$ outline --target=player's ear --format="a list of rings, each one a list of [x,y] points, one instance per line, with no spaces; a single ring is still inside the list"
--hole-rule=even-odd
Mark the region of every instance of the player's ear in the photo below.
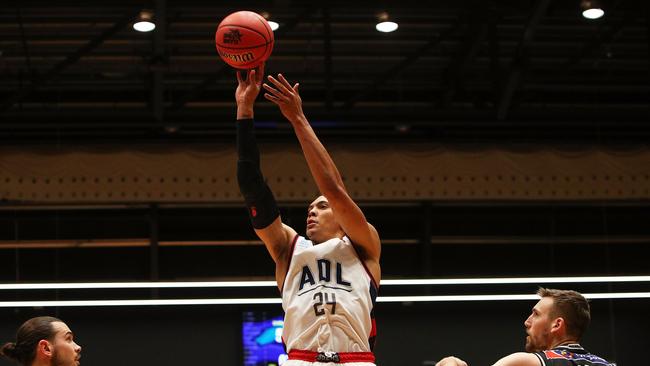
[[[51,343],[49,341],[45,340],[40,340],[37,345],[37,352],[46,356],[51,357],[53,352],[53,347]]]
[[[566,323],[563,317],[558,317],[554,319],[551,325],[551,332],[556,332],[562,330],[566,331]]]

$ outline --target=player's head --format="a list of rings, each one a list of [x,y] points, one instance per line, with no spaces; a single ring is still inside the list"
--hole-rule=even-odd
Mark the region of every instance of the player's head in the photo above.
[[[335,218],[332,210],[326,197],[322,195],[314,200],[309,206],[307,212],[307,223],[306,234],[309,239],[316,244],[321,243],[327,240],[337,237],[342,237],[344,233],[341,227]]]
[[[73,335],[67,325],[59,319],[52,317],[43,316],[30,319],[21,325],[16,334],[16,342],[7,343],[0,348],[0,354],[24,366],[41,365],[72,366],[78,366],[81,355],[81,347],[74,342]]]
[[[579,341],[590,323],[590,306],[586,299],[579,293],[575,291],[540,288],[537,293],[541,298],[533,308],[531,314],[524,323],[527,332],[526,345],[526,351],[533,352],[549,349],[564,341]]]

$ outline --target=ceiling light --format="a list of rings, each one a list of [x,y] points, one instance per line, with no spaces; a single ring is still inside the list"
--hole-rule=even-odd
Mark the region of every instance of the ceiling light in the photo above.
[[[601,18],[604,14],[604,12],[600,5],[598,0],[581,0],[581,7],[583,11],[582,14],[584,18],[591,19],[596,19]]]
[[[155,29],[155,25],[153,21],[153,12],[149,10],[142,10],[139,14],[137,19],[133,25],[134,30],[141,32],[149,32]]]
[[[376,302],[444,302],[457,301],[461,302],[470,301],[509,301],[532,300],[537,300],[541,297],[535,294],[482,294],[480,295],[445,295],[423,296],[392,296],[378,297]],[[612,299],[645,299],[650,298],[650,292],[622,292],[620,293],[583,293],[582,295],[587,299],[593,300]]]
[[[126,289],[149,288],[234,288],[257,287],[277,287],[276,281],[266,280],[264,281],[189,281],[167,282],[109,282],[87,283],[0,283],[0,290],[55,290],[78,289]],[[594,283],[625,283],[650,282],[650,275],[640,275],[638,276],[589,276],[567,277],[525,277],[489,278],[409,279],[389,279],[380,281],[382,286],[407,286],[412,285],[419,286],[442,285],[488,285],[521,284]]]
[[[22,301],[0,301],[0,308],[39,307],[78,307],[149,306],[224,305],[281,304],[281,298],[209,298],[177,299],[128,299],[100,300]],[[436,279],[395,279],[382,281],[382,286],[391,286],[418,285],[422,286],[439,285],[486,285],[519,284],[582,283],[627,283],[650,282],[650,275],[638,276],[595,276],[561,277],[464,278]],[[55,290],[78,289],[126,289],[149,288],[228,288],[273,287],[277,286],[275,281],[265,280],[263,281],[162,282],[115,282],[93,283],[48,283],[0,284],[0,290]],[[438,302],[471,301],[508,301],[535,300],[539,298],[537,294],[468,294],[464,295],[404,296],[379,296],[377,302]],[[605,293],[582,293],[586,298],[594,300],[607,299],[650,299],[650,292],[607,292]]]
[[[390,20],[390,18],[387,12],[383,12],[378,15],[378,22],[376,25],[376,30],[382,32],[386,33],[395,31],[398,27],[398,24]]]
[[[261,12],[260,15],[266,20],[270,27],[273,32],[279,28],[279,23],[278,23],[274,21],[270,20],[271,17],[269,12]]]
[[[221,298],[167,299],[92,300],[67,300],[45,301],[0,301],[0,308],[39,307],[98,307],[131,306],[176,306],[199,305],[248,305],[271,304],[281,304],[281,298]],[[540,296],[533,294],[500,294],[490,295],[483,294],[479,295],[446,295],[424,296],[386,296],[377,298],[377,302],[454,302],[477,301],[508,301],[537,300]],[[584,297],[591,300],[616,299],[650,299],[650,292],[622,292],[620,293],[583,293]]]

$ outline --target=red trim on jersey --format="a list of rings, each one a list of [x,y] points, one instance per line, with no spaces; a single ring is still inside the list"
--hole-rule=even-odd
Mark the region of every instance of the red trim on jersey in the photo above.
[[[370,278],[372,283],[376,290],[380,289],[379,288],[379,286],[376,281],[374,277],[370,271],[367,267],[364,261],[359,257],[360,261]],[[359,256],[358,254],[357,252],[357,256]],[[355,250],[356,252],[356,249]]]
[[[543,351],[543,352],[548,359],[559,359],[570,358],[561,354],[556,351],[550,350],[545,350],[547,351]]]
[[[359,254],[359,253],[353,241],[346,234],[346,236],[350,241],[355,252],[360,262],[369,276],[373,285],[374,285],[376,290],[380,289],[374,277],[367,267],[365,263]]]
[[[293,255],[293,254],[297,240],[298,240],[299,236],[297,233],[292,241],[290,252],[289,255],[289,259],[282,284],[280,291],[281,295],[283,293],[284,285],[286,281],[286,278],[288,274]]]
[[[373,318],[371,318],[371,331],[369,337],[369,338],[376,337],[377,333],[376,320],[373,316]]]
[[[360,362],[364,362],[375,363],[375,357],[372,352],[339,352],[335,354],[338,355],[339,361],[338,363]],[[300,360],[310,362],[318,362],[317,358],[321,353],[311,351],[303,350],[291,350],[288,354],[288,360]]]

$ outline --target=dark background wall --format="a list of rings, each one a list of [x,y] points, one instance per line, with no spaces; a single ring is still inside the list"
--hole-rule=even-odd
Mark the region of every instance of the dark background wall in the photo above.
[[[382,269],[384,278],[432,278],[534,276],[647,275],[648,206],[643,203],[567,203],[543,204],[478,204],[474,203],[434,204],[428,211],[425,205],[361,205],[369,220],[380,229],[383,239]],[[47,314],[61,317],[70,325],[84,349],[84,365],[116,365],[241,364],[241,314],[248,310],[282,313],[278,306],[226,306],[0,309],[0,342],[11,340],[17,327],[30,316]],[[379,365],[423,365],[453,353],[476,365],[490,364],[503,355],[524,349],[523,323],[535,301],[504,301],[500,302],[378,304],[379,334],[376,351]],[[151,281],[152,256],[151,247],[131,247],[5,248],[0,251],[0,283],[28,282]],[[2,236],[9,243],[14,239],[147,238],[150,234],[149,210],[135,209],[108,210],[71,208],[64,210],[1,210]],[[272,279],[273,263],[262,245],[214,245],[206,246],[173,246],[157,248],[158,279],[180,281],[197,280]],[[649,300],[593,300],[593,323],[584,340],[585,348],[624,365],[638,365],[643,363],[642,351],[650,346],[646,333],[650,329]],[[158,208],[157,238],[161,240],[255,240],[241,207]],[[2,291],[0,301],[92,299],[210,297],[277,297],[277,290],[271,287],[251,290],[161,290],[155,294],[148,290]],[[538,284],[527,285],[398,287],[382,286],[380,296],[514,293],[533,294]],[[648,283],[628,284],[572,284],[547,286],[574,289],[585,293],[648,291]],[[282,206],[283,219],[299,229],[304,221],[304,207]],[[422,237],[431,238],[431,244],[423,244]]]

